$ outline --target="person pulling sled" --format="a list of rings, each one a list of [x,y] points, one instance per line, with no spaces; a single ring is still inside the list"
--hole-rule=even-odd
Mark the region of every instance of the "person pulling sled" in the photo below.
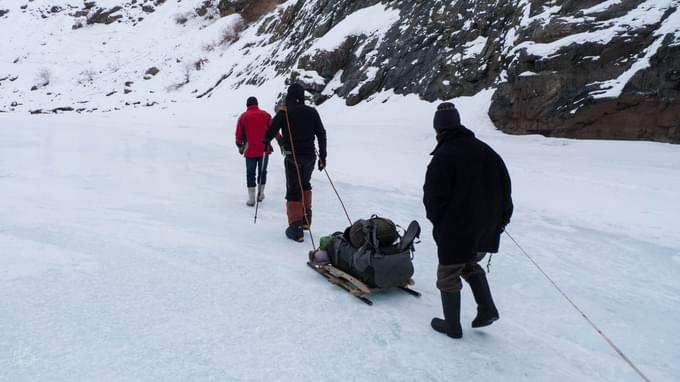
[[[460,319],[462,279],[469,284],[477,305],[477,315],[472,322],[472,328],[484,327],[499,319],[499,314],[493,300],[484,270],[478,263],[489,253],[498,253],[501,234],[510,220],[513,210],[511,195],[511,181],[506,167],[500,156],[486,144],[475,137],[474,133],[460,124],[460,116],[453,103],[441,103],[435,115],[434,124],[438,144],[432,154],[432,159],[427,169],[423,198],[427,216],[433,225],[433,236],[437,244],[439,263],[437,274],[437,288],[440,289],[444,315],[444,319],[435,318],[430,322],[433,329],[454,338],[461,338],[463,334]]]
[[[286,179],[286,206],[288,221],[288,226],[285,232],[287,238],[299,242],[304,242],[304,229],[309,229],[312,219],[312,193],[311,178],[317,158],[315,144],[315,137],[318,142],[318,168],[320,172],[326,167],[326,131],[317,110],[304,104],[304,89],[298,84],[293,84],[288,89],[284,107],[279,108],[267,131],[262,144],[267,145],[280,131],[283,137],[281,141],[282,149],[285,155],[284,163]]]

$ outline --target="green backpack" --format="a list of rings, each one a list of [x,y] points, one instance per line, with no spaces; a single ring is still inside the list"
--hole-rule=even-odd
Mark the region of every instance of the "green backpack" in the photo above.
[[[349,240],[353,247],[360,248],[366,244],[375,249],[387,247],[395,243],[400,237],[394,222],[386,218],[383,218],[373,214],[370,219],[361,219],[352,224],[349,230]]]

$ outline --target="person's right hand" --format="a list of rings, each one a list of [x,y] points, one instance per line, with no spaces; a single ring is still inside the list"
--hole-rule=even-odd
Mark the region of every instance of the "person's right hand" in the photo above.
[[[319,171],[323,171],[325,169],[326,165],[326,160],[324,159],[319,159],[318,163],[318,167]]]

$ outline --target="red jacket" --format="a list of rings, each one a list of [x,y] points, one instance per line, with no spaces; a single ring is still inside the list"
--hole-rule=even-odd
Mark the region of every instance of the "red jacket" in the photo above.
[[[261,111],[257,105],[253,105],[248,107],[247,111],[240,116],[237,123],[235,135],[237,146],[245,145],[245,150],[243,154],[246,158],[261,157],[265,154],[265,147],[262,142],[268,127],[272,119],[268,113],[262,110]],[[271,146],[267,148],[267,155],[272,152]]]

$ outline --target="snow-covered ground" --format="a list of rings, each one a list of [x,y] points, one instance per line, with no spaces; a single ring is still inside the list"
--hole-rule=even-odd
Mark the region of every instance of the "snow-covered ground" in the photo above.
[[[257,224],[253,225],[253,209],[245,206],[245,167],[233,143],[234,122],[252,91],[268,110],[282,86],[276,83],[257,89],[219,92],[205,102],[107,113],[50,115],[0,114],[0,381],[247,381],[251,380],[322,381],[361,380],[420,381],[466,380],[489,381],[541,380],[636,381],[638,377],[561,297],[506,236],[493,260],[490,281],[502,319],[483,331],[468,328],[476,310],[468,289],[464,290],[462,319],[466,328],[463,339],[456,342],[429,329],[429,319],[442,313],[435,285],[436,251],[421,201],[424,173],[435,138],[430,124],[435,106],[413,98],[386,95],[351,109],[334,99],[320,107],[329,135],[328,169],[354,220],[380,213],[403,225],[416,218],[425,231],[415,257],[417,289],[424,293],[420,300],[399,292],[376,295],[372,308],[363,304],[304,266],[311,241],[300,244],[285,239],[284,181],[280,154],[272,156],[269,185]],[[506,159],[513,181],[516,212],[508,230],[560,285],[654,382],[680,379],[680,340],[675,334],[680,328],[680,147],[658,143],[587,141],[506,136],[493,130],[486,114],[490,93],[456,101],[465,123]],[[344,228],[348,223],[324,174],[314,173],[314,234],[318,237]]]

